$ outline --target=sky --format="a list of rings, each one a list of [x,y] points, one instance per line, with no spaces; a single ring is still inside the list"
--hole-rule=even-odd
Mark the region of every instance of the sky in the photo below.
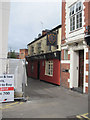
[[[19,49],[22,49],[27,48],[27,44],[34,40],[34,39],[38,37],[38,34],[42,32],[42,30],[49,29],[49,30],[55,27],[60,24],[61,24],[61,0],[41,0],[37,1],[33,0],[28,1],[30,2],[13,2],[11,3],[10,12],[9,28],[8,39],[8,50],[13,49],[11,50],[19,51]]]

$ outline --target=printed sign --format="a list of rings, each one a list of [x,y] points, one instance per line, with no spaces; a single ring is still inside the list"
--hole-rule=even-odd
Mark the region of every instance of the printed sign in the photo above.
[[[10,74],[6,74],[4,75],[0,75],[0,102],[3,102],[14,101],[14,75]]]
[[[53,32],[49,33],[47,35],[47,45],[54,46],[58,45],[57,44],[57,34]]]

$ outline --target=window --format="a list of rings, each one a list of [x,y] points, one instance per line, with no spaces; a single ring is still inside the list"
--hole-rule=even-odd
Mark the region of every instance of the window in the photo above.
[[[24,57],[24,53],[21,53],[21,57]]]
[[[34,47],[32,45],[31,50],[32,55],[34,52]]]
[[[81,2],[78,2],[76,5],[76,12],[78,12],[82,9],[82,5]]]
[[[40,54],[41,50],[41,43],[42,42],[38,43],[38,51]]]
[[[64,60],[68,60],[68,50],[64,50]]]
[[[78,13],[77,12],[76,19],[76,28],[78,28],[82,27],[82,12]]]
[[[51,51],[51,46],[48,46],[48,51]]]
[[[70,7],[70,14],[69,12],[70,18],[70,31],[73,31],[74,30],[82,27],[82,4],[83,3],[79,2],[74,5]]]
[[[46,61],[45,66],[45,75],[52,76],[53,76],[53,61]]]
[[[75,16],[72,16],[70,19],[70,31],[76,30],[75,29]]]
[[[72,6],[70,9],[70,16],[73,15],[74,15],[75,11],[75,6]]]

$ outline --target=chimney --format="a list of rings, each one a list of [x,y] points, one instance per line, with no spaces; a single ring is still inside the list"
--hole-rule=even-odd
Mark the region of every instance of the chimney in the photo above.
[[[50,31],[46,29],[47,30],[43,30],[42,33],[42,35],[44,35],[48,33]]]

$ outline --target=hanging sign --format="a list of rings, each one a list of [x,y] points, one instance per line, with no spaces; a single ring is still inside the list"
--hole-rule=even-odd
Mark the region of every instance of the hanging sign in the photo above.
[[[0,75],[0,102],[3,102],[14,101],[14,75],[10,74],[6,74],[4,75]]]
[[[47,34],[47,45],[54,46],[58,45],[57,44],[57,33],[53,32],[51,32]]]

